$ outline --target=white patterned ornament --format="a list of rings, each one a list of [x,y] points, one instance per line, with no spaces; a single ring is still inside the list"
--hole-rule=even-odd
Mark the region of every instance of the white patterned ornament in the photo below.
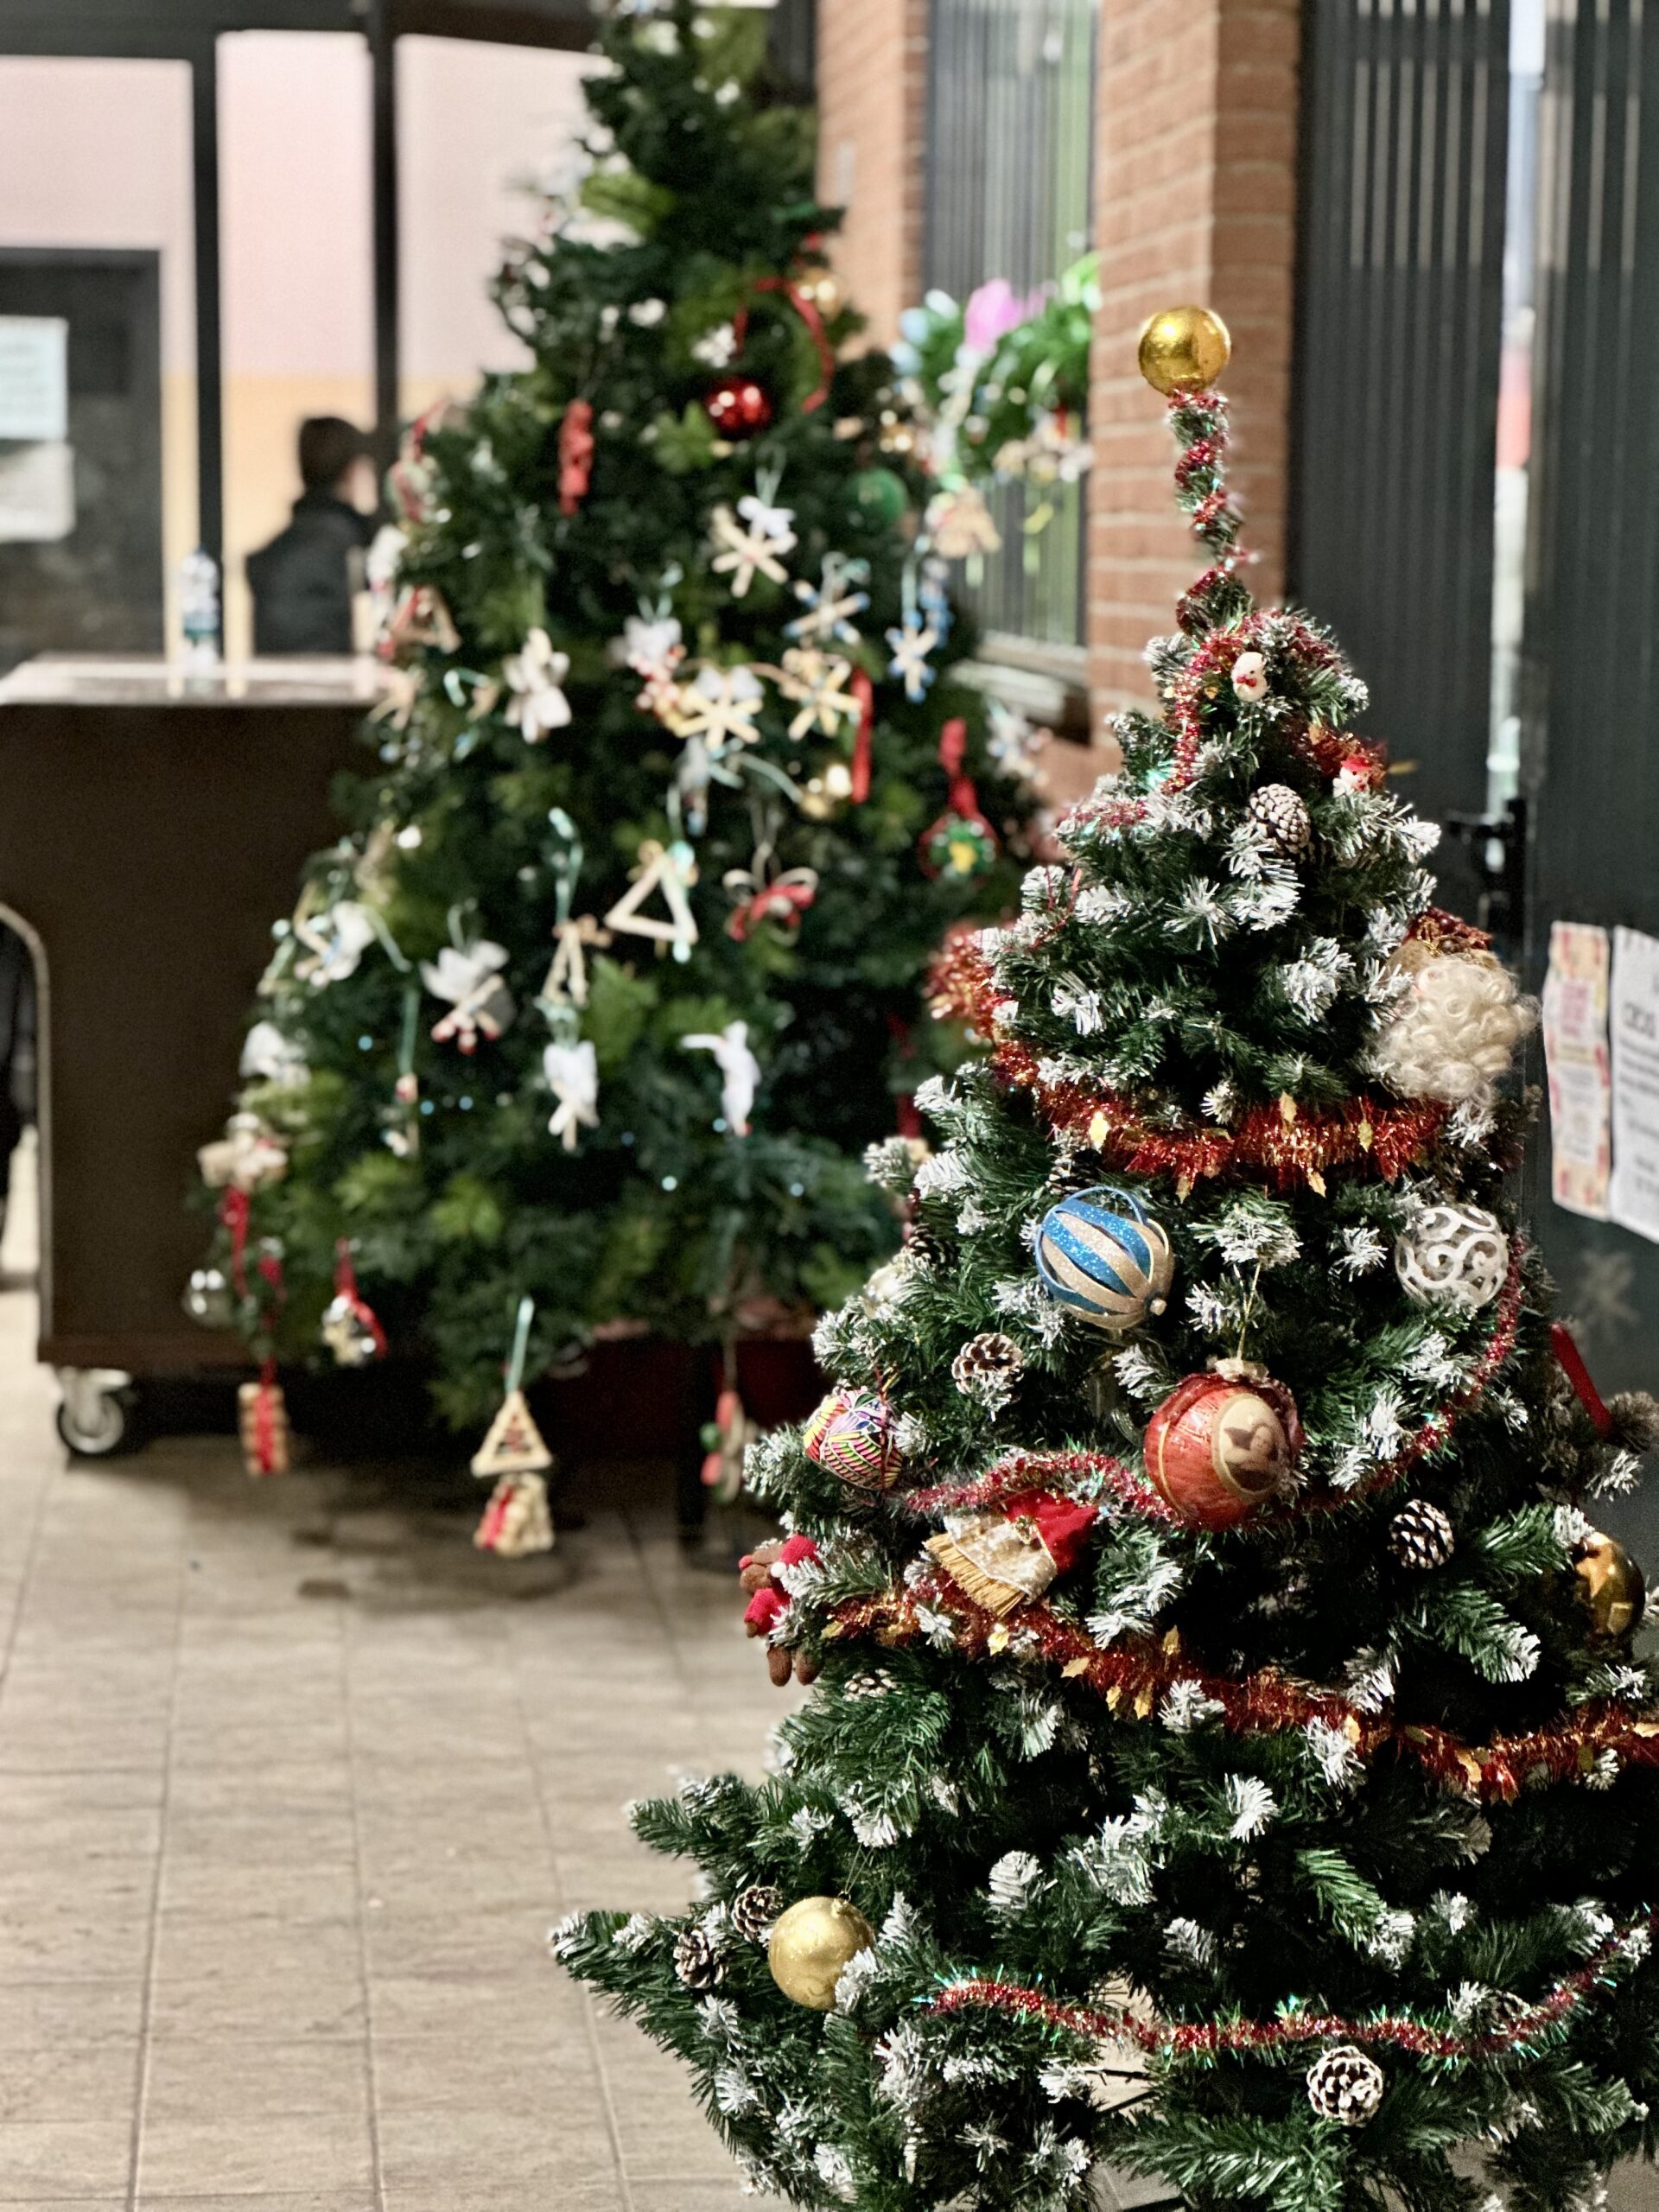
[[[1510,1264],[1510,1241],[1497,1217],[1484,1208],[1466,1203],[1451,1202],[1426,1206],[1415,1213],[1395,1243],[1395,1272],[1408,1295],[1419,1303],[1440,1302],[1472,1313],[1491,1303],[1503,1285]]]

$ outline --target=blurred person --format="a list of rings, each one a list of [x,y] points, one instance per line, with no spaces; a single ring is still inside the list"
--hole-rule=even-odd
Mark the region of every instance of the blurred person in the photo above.
[[[365,435],[344,418],[318,416],[302,422],[298,435],[298,461],[302,489],[287,527],[245,562],[253,604],[254,652],[257,655],[348,654],[353,650],[353,597],[363,588],[365,551],[375,531],[374,477]]]

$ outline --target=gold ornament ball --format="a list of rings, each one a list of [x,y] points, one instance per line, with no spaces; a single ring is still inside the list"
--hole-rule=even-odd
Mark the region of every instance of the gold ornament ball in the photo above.
[[[874,1939],[870,1926],[853,1905],[844,1898],[817,1895],[799,1900],[782,1913],[772,1926],[767,1946],[768,1964],[774,1980],[791,2001],[807,2008],[826,2012],[833,2008],[837,1981],[843,1969],[858,1952],[871,1946]]]
[[[1231,352],[1230,335],[1219,315],[1199,307],[1182,306],[1164,310],[1152,315],[1142,327],[1138,342],[1138,365],[1144,379],[1166,396],[1179,389],[1203,389],[1213,385],[1226,368]]]
[[[1580,1599],[1590,1614],[1596,1636],[1616,1641],[1627,1636],[1641,1620],[1645,1603],[1645,1585],[1641,1568],[1617,1540],[1592,1529],[1578,1548],[1574,1564]]]
[[[839,277],[830,268],[815,268],[804,274],[796,285],[796,291],[810,302],[823,321],[831,322],[844,312],[847,305],[847,295]]]

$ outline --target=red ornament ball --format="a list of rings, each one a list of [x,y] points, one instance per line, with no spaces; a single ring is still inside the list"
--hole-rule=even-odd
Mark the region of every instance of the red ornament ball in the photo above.
[[[1145,1435],[1145,1461],[1147,1476],[1182,1522],[1215,1530],[1236,1524],[1267,1501],[1294,1461],[1304,1439],[1292,1393],[1251,1362],[1227,1360],[1217,1363],[1214,1371],[1188,1376],[1154,1412]]]
[[[751,378],[730,374],[717,380],[704,395],[702,404],[712,424],[724,439],[741,441],[754,436],[772,422],[773,410],[766,391]]]

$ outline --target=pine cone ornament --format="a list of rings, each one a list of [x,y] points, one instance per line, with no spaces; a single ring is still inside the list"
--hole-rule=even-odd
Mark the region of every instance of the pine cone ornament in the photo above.
[[[1389,1525],[1388,1541],[1389,1551],[1402,1566],[1416,1571],[1427,1571],[1444,1566],[1454,1554],[1455,1540],[1452,1523],[1442,1510],[1424,1497],[1414,1497],[1395,1516]]]
[[[724,1977],[724,1966],[717,1946],[702,1925],[694,1924],[683,1930],[674,1944],[673,1962],[676,1976],[683,1985],[696,1991],[715,1987]]]
[[[911,1228],[904,1248],[912,1267],[931,1273],[945,1270],[954,1262],[957,1248],[952,1242],[923,1222],[916,1222]]]
[[[1338,2044],[1327,2049],[1313,2063],[1306,2075],[1306,2094],[1317,2117],[1351,2129],[1368,2124],[1380,2107],[1387,2080],[1377,2061],[1354,2044]]]
[[[1307,808],[1296,791],[1281,783],[1260,786],[1250,794],[1246,810],[1248,820],[1285,855],[1294,855],[1305,849],[1312,839],[1312,827]]]
[[[963,1346],[952,1363],[951,1374],[957,1390],[994,1411],[1001,1410],[1011,1395],[1023,1370],[1024,1356],[1014,1340],[1001,1332],[988,1332],[976,1336]]]
[[[747,1886],[738,1893],[731,1907],[731,1922],[737,1934],[747,1942],[764,1942],[784,1908],[783,1892],[774,1885],[758,1884]]]

